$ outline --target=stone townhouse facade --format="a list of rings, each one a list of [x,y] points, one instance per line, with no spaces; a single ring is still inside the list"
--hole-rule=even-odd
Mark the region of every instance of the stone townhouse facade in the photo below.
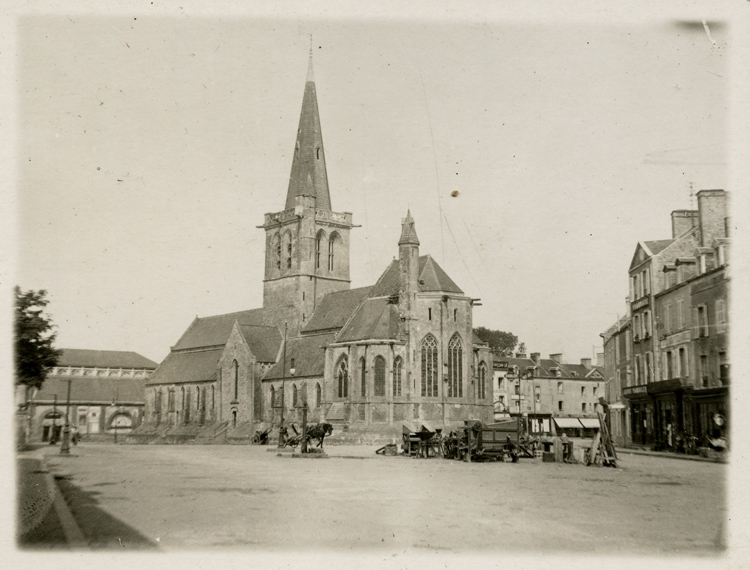
[[[728,341],[729,305],[729,219],[727,213],[727,193],[723,190],[703,190],[697,193],[698,210],[678,210],[672,213],[672,239],[639,243],[629,271],[633,362],[628,384],[622,387],[622,394],[627,405],[630,443],[672,449],[676,447],[677,435],[704,440],[707,434],[725,434],[728,425],[729,371]]]
[[[632,365],[631,350],[632,346],[631,333],[631,320],[630,315],[625,315],[606,331],[600,335],[603,339],[604,353],[604,373],[607,384],[605,399],[609,407],[611,435],[615,445],[622,446],[632,443],[631,438],[630,418],[627,412],[627,406],[623,397],[623,388],[631,385],[632,373]]]
[[[495,372],[494,395],[496,419],[504,416],[529,418],[529,432],[552,434],[566,430],[571,434],[598,424],[599,398],[606,395],[606,383],[602,367],[593,365],[591,359],[583,358],[579,364],[565,363],[562,353],[551,354],[548,359],[542,359],[540,353],[531,353],[529,358],[524,354],[517,354],[515,358],[495,357]]]

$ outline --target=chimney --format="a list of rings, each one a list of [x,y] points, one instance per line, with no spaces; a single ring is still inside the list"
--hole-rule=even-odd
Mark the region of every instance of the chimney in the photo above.
[[[561,353],[557,353],[553,354],[550,354],[549,357],[558,364],[562,364],[563,362],[563,354]]]
[[[596,355],[596,366],[603,367],[604,365],[604,353],[602,352],[597,352]]]
[[[726,202],[726,191],[719,189],[714,190],[702,190],[697,193],[701,236],[701,246],[706,247],[711,247],[712,243],[715,238],[726,238],[726,219],[727,215]]]
[[[583,366],[587,368],[591,368],[592,363],[592,359],[590,358],[581,358],[580,362],[582,366]]]
[[[527,358],[527,354],[526,353],[518,352],[520,353],[516,353],[515,357],[521,359],[525,359]]]
[[[541,354],[538,352],[534,352],[536,353],[531,353],[531,358],[533,361],[535,365],[539,366]]]
[[[676,210],[671,213],[672,227],[672,239],[675,239],[692,228],[698,225],[698,220],[699,214],[697,210]]]

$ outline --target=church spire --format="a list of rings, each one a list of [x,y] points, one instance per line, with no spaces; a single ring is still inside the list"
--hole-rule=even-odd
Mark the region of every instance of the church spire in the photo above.
[[[411,217],[410,210],[407,210],[407,217],[402,219],[402,233],[398,243],[399,246],[406,245],[414,245],[418,246],[420,244],[416,232],[414,219]]]
[[[320,122],[312,62],[312,44],[311,42],[309,57],[308,69],[299,124],[297,134],[285,209],[295,208],[297,196],[315,196],[317,209],[331,210],[330,198]]]

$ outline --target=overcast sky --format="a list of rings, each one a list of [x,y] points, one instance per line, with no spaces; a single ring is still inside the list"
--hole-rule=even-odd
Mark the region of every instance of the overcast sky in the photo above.
[[[475,311],[475,325],[514,332],[530,351],[563,352],[568,362],[591,356],[600,334],[625,310],[628,264],[638,241],[671,238],[670,211],[694,207],[690,190],[728,187],[729,69],[733,28],[697,10],[678,17],[576,18],[534,16],[515,11],[427,17],[357,17],[343,12],[210,14],[142,9],[105,15],[83,11],[21,17],[16,27],[18,257],[15,282],[25,289],[48,289],[60,347],[135,351],[160,362],[194,317],[261,307],[264,250],[263,213],[283,210],[307,68],[309,33],[313,34],[314,67],[333,210],[354,213],[351,247],[352,287],[372,285],[398,251],[401,219],[410,207],[424,254],[430,253],[467,294],[483,301]]]

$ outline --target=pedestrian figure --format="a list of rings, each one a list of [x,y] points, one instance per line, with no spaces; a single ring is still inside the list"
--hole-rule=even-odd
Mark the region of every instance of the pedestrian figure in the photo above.
[[[71,436],[71,440],[74,446],[76,446],[78,442],[79,437],[79,433],[76,427],[72,428]]]
[[[668,423],[666,428],[667,436],[667,443],[668,447],[672,448],[672,424]]]

